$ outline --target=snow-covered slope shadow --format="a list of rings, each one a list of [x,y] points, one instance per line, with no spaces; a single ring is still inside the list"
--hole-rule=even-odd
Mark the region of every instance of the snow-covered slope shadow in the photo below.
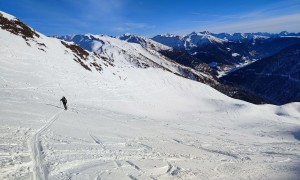
[[[43,36],[27,39],[2,29],[0,31],[0,137],[0,179],[249,179],[295,179],[299,178],[300,143],[291,132],[300,128],[300,116],[299,103],[288,104],[284,106],[254,105],[242,101],[231,99],[206,85],[180,77],[158,68],[139,68],[126,61],[116,58],[113,63],[88,52],[78,54],[79,50],[71,44],[64,45],[61,41]],[[63,111],[59,99],[64,95],[68,100],[69,110]],[[35,42],[44,43],[46,47],[43,52]],[[94,62],[101,65],[102,70],[97,70],[97,66],[90,65]],[[7,14],[2,13],[7,19],[15,19]],[[87,70],[80,62],[88,66],[92,70]],[[118,68],[118,63],[128,63]],[[85,56],[78,55],[89,53]]]
[[[300,129],[299,131],[293,132],[292,133],[294,137],[300,141]]]

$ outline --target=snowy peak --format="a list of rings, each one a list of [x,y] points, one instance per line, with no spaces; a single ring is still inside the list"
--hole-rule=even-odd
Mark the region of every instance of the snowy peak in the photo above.
[[[281,36],[288,36],[290,34],[286,31],[283,31],[278,34]]]
[[[177,38],[181,36],[173,34],[170,33],[168,33],[166,34],[157,35],[159,36],[169,38],[176,38],[177,36]]]
[[[152,38],[154,40],[180,51],[185,52],[191,56],[193,56],[189,59],[195,59],[188,64],[184,61],[180,62],[191,67],[195,67],[199,63],[205,62],[206,64],[215,65],[211,68],[215,68],[219,75],[226,73],[238,66],[243,66],[262,58],[264,58],[276,53],[285,48],[291,45],[300,43],[300,33],[294,33],[282,32],[279,34],[273,34],[264,32],[250,33],[221,33],[217,34],[206,31],[201,32],[193,32],[184,36],[168,35],[159,35]]]
[[[102,37],[106,37],[104,35],[100,35],[84,34],[79,34],[77,35],[73,35],[57,36],[53,36],[56,38],[71,42],[74,42],[81,47],[89,51],[94,52],[101,53],[101,48],[98,48],[106,44],[107,45],[108,43],[103,40],[102,41]]]
[[[182,37],[177,35],[170,34],[166,34],[164,35],[158,35],[152,38],[152,40],[153,40],[160,43],[170,47],[178,49],[184,47],[184,41]]]
[[[164,35],[159,35],[152,38],[153,40],[161,43],[168,46],[175,48],[179,48],[190,49],[199,45],[209,44],[214,43],[222,43],[226,41],[226,40],[221,39],[212,35],[213,34],[207,31],[202,31],[204,32],[193,32],[189,34],[184,36],[172,35],[168,34]]]
[[[77,45],[73,43],[62,41],[60,42],[68,49],[72,52],[74,57],[73,60],[79,64],[85,69],[92,72],[93,70],[91,69],[94,69],[99,72],[100,72],[100,74],[103,69],[103,65],[108,66],[108,65],[113,66],[115,66],[110,62],[106,61],[106,60],[101,58],[100,56],[95,53],[91,53],[85,50]],[[106,62],[106,63],[104,62],[105,60]]]
[[[271,38],[288,37],[300,37],[300,33],[290,33],[286,31],[284,31],[278,34],[266,33],[267,32],[247,33],[232,33],[234,34],[226,33],[217,33],[219,34],[212,33],[208,31],[203,31],[201,32],[193,32],[189,34],[182,36],[172,34],[160,35],[156,36],[152,38],[153,40],[168,46],[175,48],[190,50],[191,48],[202,45],[211,44],[221,44],[225,42],[249,42],[254,41],[258,39],[267,39]]]
[[[135,43],[139,44],[144,47],[147,48],[153,49],[157,51],[165,50],[169,50],[173,49],[167,46],[157,42],[151,39],[144,37],[145,36],[134,35],[127,33],[117,38],[121,39],[119,40],[123,40],[131,43]]]
[[[190,34],[183,37],[184,40],[190,42],[191,46],[196,46],[206,44],[218,43],[221,44],[224,42],[226,42],[226,40],[221,39],[212,35],[211,33],[207,31],[202,31],[204,32],[194,32]]]
[[[266,33],[262,33],[258,32],[260,33],[238,33],[230,34],[226,36],[226,39],[230,41],[237,42],[237,41],[241,42],[247,40],[245,41],[249,41],[257,39],[266,39],[272,37],[272,34]]]

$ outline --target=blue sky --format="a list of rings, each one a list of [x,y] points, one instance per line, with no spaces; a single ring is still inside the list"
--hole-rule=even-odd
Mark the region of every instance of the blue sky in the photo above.
[[[235,32],[257,32],[259,31],[276,33],[285,30],[292,32],[300,32],[300,0],[214,0],[120,0],[0,0],[0,10],[6,12],[15,16],[38,31],[47,35],[57,35],[90,33],[97,34],[120,35],[127,32],[151,37],[158,34],[172,33],[181,35],[189,33],[193,31],[202,31],[206,30],[217,33],[222,32],[234,33]]]

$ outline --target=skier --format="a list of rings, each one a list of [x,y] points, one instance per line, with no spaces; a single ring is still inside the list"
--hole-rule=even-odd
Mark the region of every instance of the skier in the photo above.
[[[64,106],[65,110],[67,110],[67,99],[63,96],[61,100],[59,101],[63,101],[62,102]]]

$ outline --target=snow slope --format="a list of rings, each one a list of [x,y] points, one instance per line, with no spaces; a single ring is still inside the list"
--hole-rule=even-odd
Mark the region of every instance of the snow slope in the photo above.
[[[22,37],[0,29],[0,160],[0,179],[299,179],[300,157],[300,103],[294,103],[283,106],[274,106],[268,105],[258,106],[232,99],[201,83],[183,78],[161,69],[152,67],[145,69],[136,67],[130,62],[124,60],[116,53],[109,53],[113,59],[110,66],[102,57],[95,60],[104,68],[99,72],[93,65],[90,72],[74,60],[75,54],[58,40],[43,36],[29,40],[30,47]],[[64,95],[68,99],[69,111],[64,111],[59,100]],[[43,52],[35,41],[46,44]]]
[[[125,36],[119,37],[120,39],[112,37],[105,35],[98,35],[86,34],[84,35],[70,35],[59,37],[57,38],[73,42],[88,50],[96,53],[100,55],[105,59],[108,59],[115,62],[115,64],[119,67],[133,66],[141,68],[149,68],[147,67],[160,68],[166,70],[183,77],[195,80],[202,82],[209,82],[209,84],[219,84],[213,77],[210,73],[195,70],[189,67],[184,66],[168,58],[157,51],[158,49],[165,50],[169,50],[170,48],[161,44],[157,43],[152,40],[139,36]],[[139,43],[132,43],[132,39],[133,40]]]

